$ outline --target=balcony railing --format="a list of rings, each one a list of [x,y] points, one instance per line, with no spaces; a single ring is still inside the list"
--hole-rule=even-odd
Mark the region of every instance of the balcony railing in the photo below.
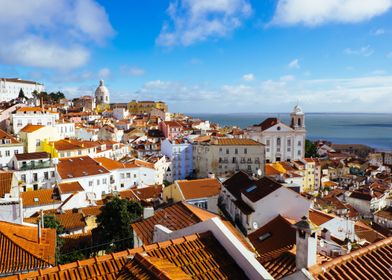
[[[41,169],[45,168],[49,168],[54,167],[54,164],[50,161],[48,161],[46,162],[39,163],[35,162],[36,163],[23,164],[20,168],[20,170],[24,171],[27,170]]]

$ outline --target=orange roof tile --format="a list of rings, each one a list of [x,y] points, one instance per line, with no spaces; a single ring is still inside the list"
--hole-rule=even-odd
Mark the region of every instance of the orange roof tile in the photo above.
[[[310,221],[318,226],[319,226],[329,221],[334,218],[334,216],[330,214],[325,213],[321,211],[313,209],[310,209],[309,212],[309,217]]]
[[[0,171],[0,198],[3,198],[6,193],[10,193],[12,185],[13,172],[6,172]]]
[[[204,178],[206,179],[184,180],[180,180],[176,181],[185,199],[185,200],[201,198],[215,196],[219,195],[221,188],[221,184],[218,179],[212,178]]]
[[[87,176],[97,175],[101,174],[110,173],[107,169],[98,162],[88,156],[81,156],[83,157],[66,158],[60,159],[56,169],[58,173],[62,179],[77,178]]]
[[[60,199],[54,197],[54,189],[41,189],[39,190],[30,191],[22,192],[20,195],[23,201],[23,207],[29,207],[34,206],[45,205],[61,203]]]
[[[392,237],[380,241],[332,260],[319,265],[312,266],[309,270],[315,279],[325,280],[328,279],[350,279],[354,280],[358,279],[391,279],[392,277],[391,265],[392,259]]]
[[[228,138],[218,138],[216,144],[217,145],[233,145],[238,146],[236,145],[253,146],[263,146],[263,144],[254,140],[250,139],[246,139]]]
[[[75,181],[76,182],[63,183],[59,183],[58,186],[59,190],[61,194],[71,193],[75,192],[84,191],[83,187],[81,186],[79,182]]]
[[[29,133],[34,132],[46,126],[42,125],[37,125],[29,124],[27,125],[20,130],[20,132],[24,132]]]
[[[41,241],[38,240],[38,231],[37,227],[29,227],[0,221],[0,274],[5,273],[14,273],[33,269],[44,268],[55,264],[56,231],[53,229],[42,229],[41,237]]]
[[[45,279],[60,279],[71,278],[77,280],[88,279],[190,279],[247,279],[244,272],[210,232],[187,236],[180,238],[116,253],[112,254],[58,266],[51,268],[16,276],[11,276],[4,279],[17,279],[21,280],[26,279],[32,280]]]
[[[20,142],[16,140],[17,139],[10,134],[1,129],[0,130],[0,139],[9,139],[12,145],[13,144],[19,144]]]

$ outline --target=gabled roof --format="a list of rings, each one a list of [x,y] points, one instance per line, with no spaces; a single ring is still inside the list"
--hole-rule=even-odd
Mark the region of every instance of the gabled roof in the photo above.
[[[153,241],[154,226],[158,224],[162,225],[166,227],[171,230],[178,230],[195,224],[212,217],[216,217],[216,215],[196,207],[192,207],[184,202],[179,202],[170,206],[157,210],[153,216],[139,222],[136,222],[131,225],[133,229],[144,244],[151,244]],[[198,212],[192,211],[194,210]]]
[[[14,138],[16,137],[14,137],[10,134],[1,129],[0,130],[0,139],[6,139],[10,140],[11,144],[18,144],[21,143]]]
[[[60,279],[71,278],[76,280],[109,279],[220,279],[248,279],[242,269],[238,266],[233,258],[217,240],[210,231],[205,233],[195,234],[176,239],[145,246],[133,249],[58,266],[25,274],[11,276],[5,279],[21,280],[26,279],[32,280],[47,279]]]
[[[57,171],[61,178],[64,179],[76,178],[104,174],[109,173],[109,171],[103,166],[90,157],[88,156],[81,156],[83,157],[64,158],[59,160],[57,167]]]
[[[41,238],[41,243],[38,239],[38,228],[19,225],[0,221],[0,274],[5,273],[13,273],[29,270],[48,267],[55,264],[55,255],[56,233],[55,229],[42,229]]]
[[[380,241],[332,260],[319,265],[312,266],[309,270],[315,279],[353,279],[351,280],[360,279],[392,279],[391,263],[392,259],[392,237],[388,238]]]
[[[0,198],[3,198],[6,193],[10,193],[12,185],[13,172],[6,172],[0,171]]]
[[[221,184],[218,179],[212,178],[204,178],[206,179],[184,180],[179,180],[175,182],[179,187],[185,199],[185,200],[203,198],[208,197],[215,196],[219,195],[221,188]]]
[[[235,174],[225,181],[224,180],[223,185],[236,199],[241,199],[241,194],[242,190],[244,190],[253,183],[253,180],[245,173],[241,171]]]
[[[22,132],[31,133],[36,131],[46,126],[42,125],[37,125],[29,124],[27,125],[20,130],[20,132]]]
[[[55,204],[61,203],[61,199],[55,198],[54,191],[54,189],[50,188],[52,189],[43,189],[31,191],[22,192],[20,195],[23,201],[23,207],[28,207],[44,205]]]

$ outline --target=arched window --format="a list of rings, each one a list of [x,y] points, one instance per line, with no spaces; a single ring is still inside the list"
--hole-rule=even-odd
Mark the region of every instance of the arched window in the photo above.
[[[301,126],[301,118],[298,118],[298,126]]]
[[[278,137],[277,140],[277,146],[280,146],[281,144],[281,138]]]

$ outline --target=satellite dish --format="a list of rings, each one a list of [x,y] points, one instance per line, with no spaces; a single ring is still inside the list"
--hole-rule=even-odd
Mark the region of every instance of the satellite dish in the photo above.
[[[323,239],[321,239],[320,242],[320,247],[324,247],[325,245],[325,243]]]
[[[253,222],[253,229],[258,229],[258,225],[257,222]]]

